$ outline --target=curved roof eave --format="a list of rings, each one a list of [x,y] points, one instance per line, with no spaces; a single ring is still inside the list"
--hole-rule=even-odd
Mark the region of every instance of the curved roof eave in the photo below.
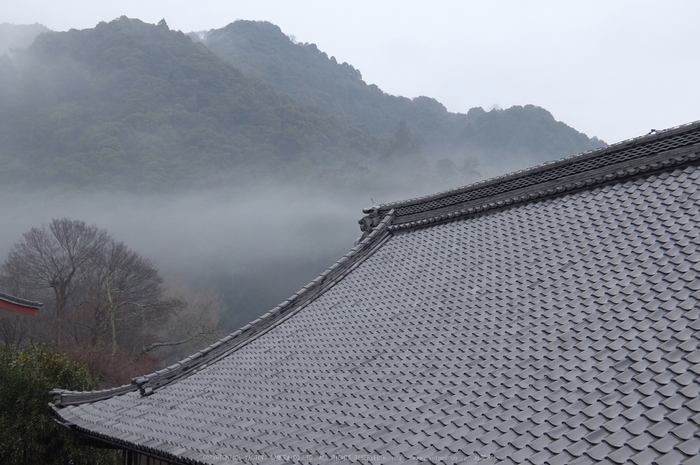
[[[54,398],[53,408],[98,401],[137,390],[143,395],[150,395],[156,390],[188,376],[226,356],[263,334],[299,311],[332,286],[373,253],[389,236],[388,228],[391,223],[392,216],[390,210],[382,221],[372,232],[357,243],[354,248],[312,282],[270,311],[238,330],[211,345],[188,357],[168,367],[150,374],[134,378],[130,384],[98,391],[80,392],[57,389],[50,391]]]

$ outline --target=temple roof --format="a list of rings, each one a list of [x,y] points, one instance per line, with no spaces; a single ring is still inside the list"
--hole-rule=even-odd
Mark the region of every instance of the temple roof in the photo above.
[[[360,222],[365,234],[357,246],[322,275],[272,311],[214,345],[166,369],[135,379],[131,385],[88,394],[54,390],[53,415],[80,437],[137,451],[179,463],[328,463],[328,458],[387,464],[395,459],[439,463],[488,458],[498,463],[569,464],[598,463],[700,463],[700,182],[700,123],[693,123],[445,193],[370,208]]]
[[[0,292],[0,310],[5,310],[12,313],[30,315],[34,316],[38,315],[40,307],[43,305],[42,303],[19,298],[5,293]]]

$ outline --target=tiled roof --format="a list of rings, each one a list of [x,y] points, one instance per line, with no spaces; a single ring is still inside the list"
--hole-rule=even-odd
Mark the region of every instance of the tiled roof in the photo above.
[[[25,314],[34,316],[38,315],[39,310],[43,304],[42,303],[19,298],[2,292],[0,292],[0,308],[15,313]]]
[[[54,414],[78,435],[167,458],[177,463],[221,463],[245,460],[250,463],[328,463],[327,457],[367,463],[390,463],[398,459],[439,463],[489,458],[497,463],[566,464],[700,464],[700,218],[700,125],[695,124],[656,134],[463,189],[373,209],[365,225],[372,225],[371,233],[337,265],[272,312],[205,351],[159,373],[136,379],[133,386],[95,393],[56,392]]]

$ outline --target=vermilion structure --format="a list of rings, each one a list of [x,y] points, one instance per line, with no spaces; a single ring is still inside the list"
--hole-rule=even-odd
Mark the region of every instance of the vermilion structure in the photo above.
[[[0,292],[0,318],[4,317],[15,316],[19,314],[34,316],[38,316],[39,310],[43,304],[41,303],[22,299]]]

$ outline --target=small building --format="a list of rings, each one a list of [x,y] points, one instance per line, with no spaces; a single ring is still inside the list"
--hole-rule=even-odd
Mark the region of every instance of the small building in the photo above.
[[[166,369],[134,379],[131,385],[91,393],[54,390],[53,416],[82,443],[123,449],[126,464],[422,463],[577,464],[700,464],[700,123],[693,123],[447,192],[370,208],[360,222],[364,235],[355,247],[322,275],[267,314],[202,351]]]
[[[19,298],[0,292],[0,318],[4,318],[13,316],[22,315],[38,316],[39,310],[43,304],[39,302],[31,301]]]

